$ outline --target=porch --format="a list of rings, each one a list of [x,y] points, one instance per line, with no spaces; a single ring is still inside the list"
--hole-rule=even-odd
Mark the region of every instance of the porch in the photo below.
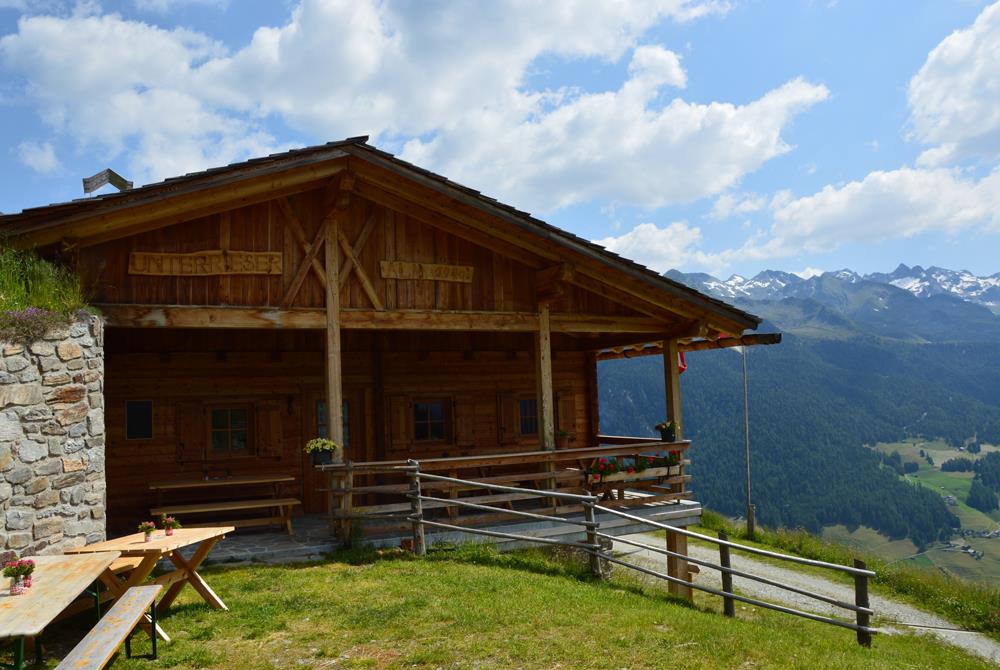
[[[449,541],[462,537],[464,528],[493,528],[510,533],[509,525],[520,526],[515,534],[526,532],[532,537],[563,536],[581,531],[565,521],[581,518],[586,509],[574,496],[597,496],[608,508],[617,508],[683,526],[699,522],[701,509],[686,488],[691,476],[685,473],[689,441],[660,441],[643,438],[601,435],[601,446],[399,461],[347,462],[317,466],[326,476],[331,534],[341,543],[392,544],[409,535],[412,517],[418,513],[432,525],[429,541]],[[630,533],[628,522],[610,518],[608,528]],[[411,474],[415,468],[426,478],[419,484]],[[419,511],[413,507],[416,496],[424,497]],[[537,490],[552,491],[552,497],[540,495]]]

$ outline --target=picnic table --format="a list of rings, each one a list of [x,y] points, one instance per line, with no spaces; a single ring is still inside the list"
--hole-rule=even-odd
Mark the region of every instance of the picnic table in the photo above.
[[[30,557],[36,564],[32,587],[23,591],[22,595],[10,596],[7,590],[0,592],[0,638],[15,639],[14,668],[21,670],[24,664],[24,641],[41,635],[45,628],[106,572],[111,564],[120,556],[119,552],[106,550],[80,555],[46,556]],[[40,655],[40,648],[36,640],[36,655]]]
[[[149,483],[149,489],[156,492],[157,505],[149,510],[153,517],[255,510],[275,510],[260,517],[227,520],[224,524],[239,527],[277,524],[284,526],[288,534],[292,534],[291,512],[294,507],[302,503],[298,499],[279,496],[282,484],[295,481],[295,477],[285,473],[259,473],[250,475],[236,475],[221,477],[197,477],[156,481]],[[215,500],[199,503],[183,503],[163,504],[164,492],[203,489],[211,489],[254,486],[269,486],[271,490],[269,496],[250,499]],[[184,524],[190,527],[219,525],[215,522],[203,524]]]
[[[166,558],[175,566],[174,570],[153,579],[149,583],[163,585],[167,590],[156,608],[161,613],[168,609],[186,584],[190,584],[212,608],[225,610],[229,609],[197,571],[214,546],[229,533],[235,531],[233,526],[186,528],[175,529],[172,536],[166,536],[164,530],[156,530],[148,543],[141,532],[78,548],[65,550],[67,554],[84,554],[114,552],[124,558],[131,557],[138,560],[130,573],[117,575],[110,570],[104,570],[99,577],[113,598],[119,598],[129,587],[143,585],[159,561]],[[190,559],[185,558],[179,550],[193,545],[198,545]],[[170,637],[156,624],[156,631],[160,638],[169,642]]]

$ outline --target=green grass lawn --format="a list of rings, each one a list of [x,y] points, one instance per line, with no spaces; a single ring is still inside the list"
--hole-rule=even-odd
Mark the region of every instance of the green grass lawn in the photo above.
[[[876,636],[872,649],[859,648],[850,631],[750,607],[738,606],[736,621],[722,617],[717,597],[699,596],[694,607],[667,597],[659,585],[649,585],[616,569],[616,576],[607,584],[591,580],[582,561],[557,560],[539,550],[500,555],[481,546],[437,551],[422,561],[400,552],[346,554],[326,562],[293,566],[212,567],[203,574],[231,609],[227,612],[211,610],[188,588],[162,623],[174,641],[161,646],[159,662],[120,658],[110,667],[143,669],[160,668],[462,668],[755,668],[988,668],[987,664],[922,636]],[[50,637],[71,644],[78,631],[58,628]],[[147,639],[135,644],[137,654],[149,651]]]

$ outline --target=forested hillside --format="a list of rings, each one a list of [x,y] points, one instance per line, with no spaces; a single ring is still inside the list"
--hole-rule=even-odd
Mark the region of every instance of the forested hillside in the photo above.
[[[975,278],[934,267],[928,271],[900,266],[893,274],[862,276],[845,269],[805,280],[781,271],[765,271],[750,279],[734,276],[724,281],[705,274],[666,273],[671,278],[730,301],[767,319],[758,332],[784,332],[781,345],[750,348],[749,352],[753,494],[760,522],[774,526],[802,526],[816,533],[826,525],[870,526],[893,538],[910,537],[919,547],[946,536],[957,522],[936,491],[899,478],[895,469],[881,465],[882,455],[864,446],[911,437],[942,439],[957,448],[971,441],[1000,444],[1000,320],[991,297],[997,277]],[[689,368],[682,378],[685,436],[693,441],[692,454],[695,495],[709,506],[730,514],[744,513],[743,406],[741,360],[735,351],[716,350],[687,354]],[[656,356],[601,363],[601,429],[609,434],[650,435],[664,412],[662,360]],[[994,501],[981,485],[992,490],[992,469],[977,476],[976,502],[987,508]]]
[[[751,442],[751,468],[758,519],[768,526],[802,526],[814,532],[829,524],[868,525],[894,538],[909,537],[919,546],[947,536],[957,522],[936,493],[901,480],[893,470],[881,467],[879,455],[862,444],[895,440],[907,433],[904,427],[918,425],[960,434],[961,419],[952,420],[948,407],[958,410],[964,419],[975,419],[974,405],[985,411],[986,405],[936,384],[907,383],[903,370],[888,374],[865,359],[877,353],[863,346],[866,356],[846,355],[788,335],[780,346],[754,349],[750,354]],[[739,355],[726,350],[691,353],[682,380],[686,437],[694,441],[692,453],[695,496],[709,506],[731,515],[743,513],[743,443],[742,378]],[[601,429],[618,434],[652,434],[651,428],[663,414],[662,363],[658,356],[601,363]],[[1000,426],[1000,409],[983,412],[994,429]]]

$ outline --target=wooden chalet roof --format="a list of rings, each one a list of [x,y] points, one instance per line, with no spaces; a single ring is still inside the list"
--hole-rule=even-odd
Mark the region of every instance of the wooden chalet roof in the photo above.
[[[43,247],[93,236],[113,237],[117,229],[124,229],[142,219],[145,211],[156,211],[156,218],[162,218],[167,203],[177,202],[175,219],[165,223],[180,222],[202,213],[197,207],[198,197],[209,192],[231,197],[240,207],[251,192],[258,199],[304,183],[328,179],[342,169],[343,159],[363,161],[484,213],[516,228],[541,242],[557,245],[576,257],[582,257],[601,264],[611,271],[605,280],[613,285],[617,278],[640,282],[672,304],[682,301],[697,309],[715,316],[723,323],[754,329],[760,324],[760,318],[663,276],[646,267],[470,188],[400,159],[367,143],[367,135],[310,147],[297,149],[171,178],[129,190],[26,209],[20,213],[0,215],[0,238],[7,244],[18,247]]]

